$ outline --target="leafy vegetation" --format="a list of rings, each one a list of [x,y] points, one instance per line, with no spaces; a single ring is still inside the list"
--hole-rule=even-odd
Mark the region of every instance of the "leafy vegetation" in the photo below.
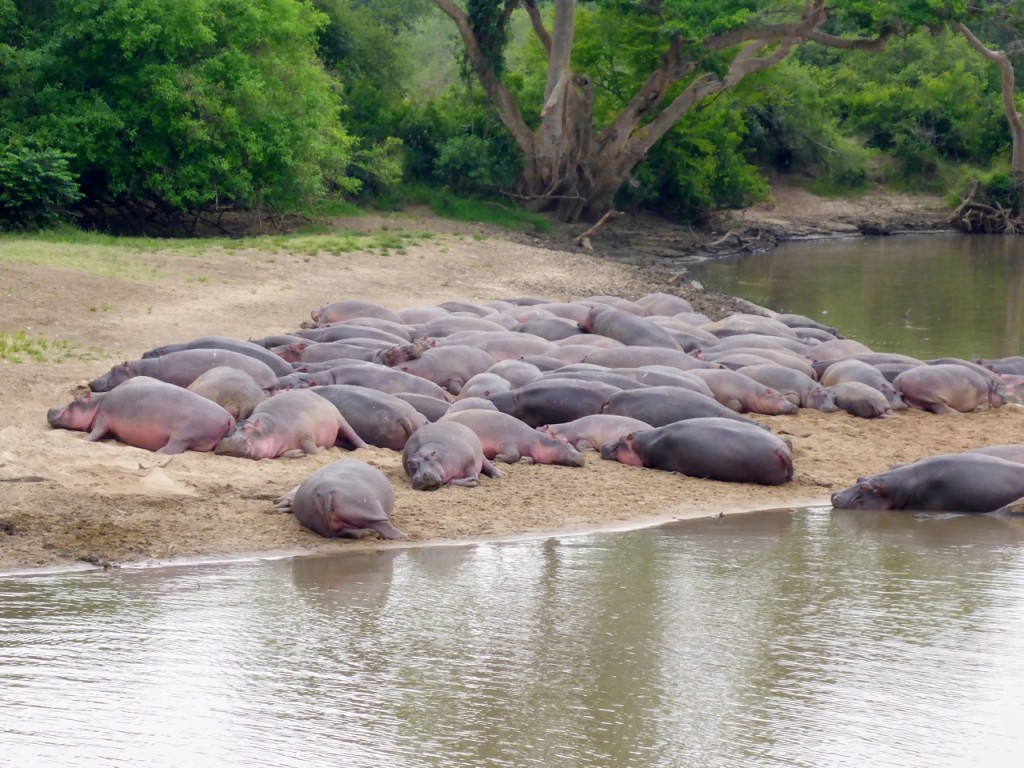
[[[1005,172],[1011,140],[1000,98],[1000,70],[960,33],[962,21],[984,39],[1012,51],[1018,32],[996,4],[951,2],[759,3],[746,0],[572,3],[567,0],[231,0],[50,0],[40,3],[0,0],[0,229],[29,230],[70,218],[85,227],[125,233],[179,235],[211,230],[226,210],[249,210],[264,218],[297,211],[315,218],[346,215],[356,205],[392,208],[426,199],[437,214],[526,229],[544,226],[521,210],[545,210],[561,218],[594,217],[610,207],[653,210],[681,221],[700,222],[709,211],[763,200],[769,174],[786,173],[833,194],[859,193],[878,183],[931,191],[965,190],[971,180],[993,179],[992,199],[1000,199],[999,173]]]

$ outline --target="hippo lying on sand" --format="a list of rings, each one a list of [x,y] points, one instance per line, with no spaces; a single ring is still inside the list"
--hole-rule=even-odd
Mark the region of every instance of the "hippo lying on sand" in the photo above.
[[[905,510],[975,513],[992,512],[1024,496],[1024,473],[1020,464],[990,455],[975,453],[963,453],[935,456],[895,467],[885,472],[857,480],[856,484],[833,495],[831,501],[835,509]]]
[[[395,493],[388,479],[376,468],[359,461],[339,460],[323,467],[289,492],[275,501],[275,508],[283,512],[292,512],[303,526],[329,538],[345,536],[358,537],[363,530],[372,529],[385,539],[404,539],[408,536],[394,527],[388,518],[395,504]]]
[[[222,406],[188,390],[147,377],[138,376],[107,393],[87,393],[62,408],[49,409],[47,418],[51,426],[89,432],[87,440],[96,441],[110,434],[129,445],[163,454],[177,454],[186,450],[211,451],[234,426],[235,420]]]
[[[478,485],[478,476],[482,474],[492,477],[500,477],[504,475],[484,457],[482,445],[476,434],[465,425],[443,419],[418,429],[407,442],[402,455],[403,467],[415,490],[435,490],[447,484],[471,487]]]

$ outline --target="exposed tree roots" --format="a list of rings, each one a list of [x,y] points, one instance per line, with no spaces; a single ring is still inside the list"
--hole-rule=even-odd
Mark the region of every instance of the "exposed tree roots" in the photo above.
[[[951,214],[949,220],[952,226],[967,233],[978,234],[1019,234],[1024,232],[1024,218],[1020,211],[998,205],[990,205],[977,200],[978,186],[976,181],[971,186],[967,195]]]

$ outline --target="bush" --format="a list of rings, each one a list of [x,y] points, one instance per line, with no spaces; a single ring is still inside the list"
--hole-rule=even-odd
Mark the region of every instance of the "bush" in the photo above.
[[[35,150],[8,147],[0,155],[0,228],[23,230],[41,228],[55,223],[61,217],[66,207],[81,198],[78,185],[68,166],[69,155],[53,149]]]

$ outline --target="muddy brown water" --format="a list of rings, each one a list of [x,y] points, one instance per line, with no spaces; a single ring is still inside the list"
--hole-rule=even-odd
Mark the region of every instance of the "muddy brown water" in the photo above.
[[[814,507],[689,521],[644,530],[342,555],[0,578],[0,765],[7,766],[519,766],[616,767],[1021,766],[1024,758],[1024,519],[851,512]],[[980,317],[988,283],[976,266],[960,272],[938,316],[914,303],[911,317]],[[875,296],[864,275],[857,301],[837,291],[826,310],[845,331],[854,318],[837,309]],[[928,357],[931,332],[898,345],[900,351]],[[909,282],[929,269],[907,266],[881,285]],[[1013,296],[1014,266],[1005,260],[1001,295]],[[1002,354],[1013,335],[999,330],[988,354]],[[779,304],[777,308],[811,314],[814,308]],[[754,292],[747,297],[768,305],[777,299]]]

